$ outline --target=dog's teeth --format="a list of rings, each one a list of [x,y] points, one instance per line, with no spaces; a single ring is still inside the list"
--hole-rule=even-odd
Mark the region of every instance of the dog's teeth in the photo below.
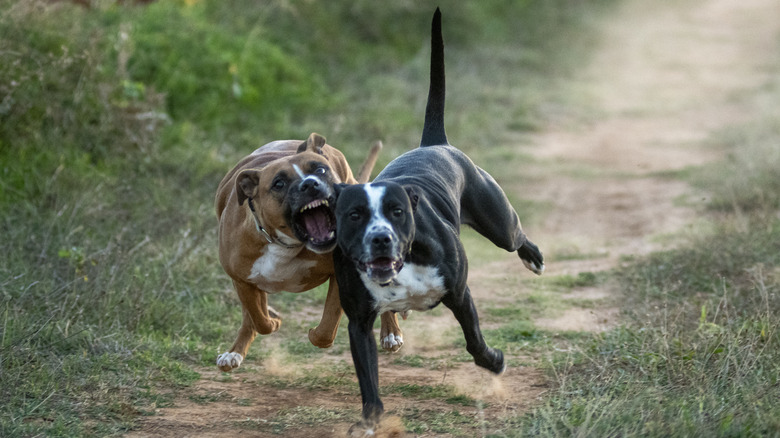
[[[335,233],[336,232],[333,231],[329,232],[328,237],[330,239],[334,238],[335,237]]]
[[[319,200],[315,200],[306,205],[301,208],[299,212],[304,212],[304,211],[318,207],[322,205],[328,206],[329,205],[327,201]]]

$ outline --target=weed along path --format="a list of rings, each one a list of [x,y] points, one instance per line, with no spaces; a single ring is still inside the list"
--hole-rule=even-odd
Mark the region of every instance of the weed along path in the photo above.
[[[643,254],[675,244],[674,233],[696,224],[701,197],[675,176],[675,172],[721,158],[719,152],[706,144],[725,127],[746,117],[739,97],[752,94],[766,81],[765,64],[775,51],[780,30],[780,4],[775,0],[687,0],[676,2],[627,1],[604,20],[602,44],[576,77],[562,85],[574,102],[564,115],[551,114],[549,125],[517,145],[518,152],[534,158],[532,163],[524,164],[522,182],[500,181],[514,199],[529,199],[546,207],[539,219],[525,226],[530,236],[546,253],[548,270],[539,279],[528,273],[515,256],[502,253],[468,231],[463,236],[471,257],[470,283],[488,343],[503,349],[508,359],[508,371],[499,379],[476,367],[466,352],[459,327],[447,309],[437,308],[427,314],[414,313],[402,323],[405,345],[397,354],[380,354],[380,381],[385,406],[391,419],[403,418],[408,436],[513,436],[519,424],[518,416],[528,412],[551,385],[539,367],[549,351],[566,348],[569,333],[604,330],[617,324],[618,312],[611,286],[601,273],[618,265],[623,256]],[[171,394],[171,400],[146,418],[128,436],[270,437],[275,436],[346,436],[348,427],[360,418],[360,397],[349,354],[345,319],[334,347],[325,351],[307,347],[306,331],[316,323],[320,309],[313,305],[286,312],[281,332],[257,341],[245,363],[231,375],[218,372],[215,366],[197,369],[202,379]]]

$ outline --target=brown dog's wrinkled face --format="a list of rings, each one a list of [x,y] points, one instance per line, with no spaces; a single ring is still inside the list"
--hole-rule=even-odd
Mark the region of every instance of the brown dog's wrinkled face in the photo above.
[[[332,251],[336,246],[335,194],[334,185],[342,182],[339,177],[331,168],[327,159],[321,152],[326,140],[317,134],[312,134],[306,142],[302,143],[295,155],[269,163],[262,169],[248,169],[240,172],[236,180],[236,188],[240,205],[248,198],[252,199],[261,223],[273,237],[286,245],[305,244],[308,249],[317,253],[326,253]]]

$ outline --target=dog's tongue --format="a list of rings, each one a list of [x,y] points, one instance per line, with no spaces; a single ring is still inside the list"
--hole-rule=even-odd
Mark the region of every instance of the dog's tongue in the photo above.
[[[308,235],[316,241],[324,241],[328,240],[331,231],[328,216],[323,212],[318,209],[308,210],[303,216],[303,219]]]
[[[369,263],[369,267],[373,269],[379,269],[386,270],[393,269],[394,265],[393,259],[386,257],[381,257],[374,260]]]
[[[402,262],[393,259],[389,257],[379,257],[365,264],[366,272],[370,278],[381,286],[386,286],[390,284],[396,276],[401,268]]]

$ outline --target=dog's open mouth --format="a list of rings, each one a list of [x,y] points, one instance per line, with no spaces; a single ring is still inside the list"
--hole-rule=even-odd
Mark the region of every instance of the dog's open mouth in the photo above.
[[[372,280],[383,286],[385,286],[391,283],[403,266],[403,259],[397,259],[389,257],[378,257],[368,262],[358,262],[358,269],[365,272]]]
[[[301,208],[293,217],[294,230],[298,238],[305,243],[310,249],[317,250],[329,250],[329,247],[335,243],[336,222],[335,217],[330,207],[328,200],[314,200]]]

